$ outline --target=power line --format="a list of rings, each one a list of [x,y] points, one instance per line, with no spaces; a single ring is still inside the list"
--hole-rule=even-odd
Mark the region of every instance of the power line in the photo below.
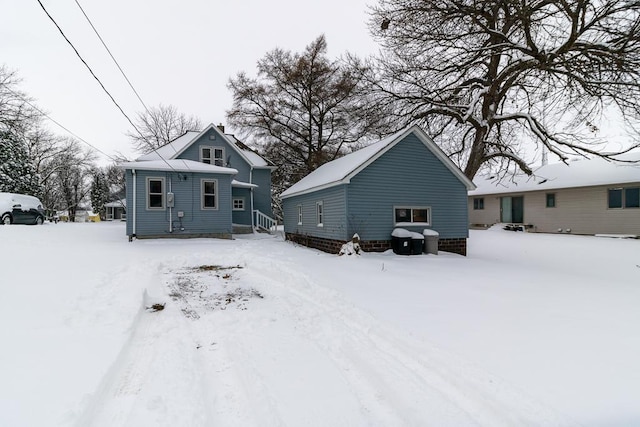
[[[143,106],[150,118],[154,116],[153,115],[146,105],[137,91],[131,82],[128,78],[116,59],[95,27],[85,11],[77,0],[74,0],[96,35],[117,67],[132,90],[136,96]],[[164,159],[160,153],[157,153],[160,158]],[[172,146],[175,153],[178,151]],[[146,139],[142,134],[141,136],[146,140]],[[187,164],[187,167],[190,171],[190,168]],[[153,151],[157,151],[157,149]]]
[[[47,118],[55,124],[79,140],[92,148],[105,156],[116,163],[118,160],[85,140],[73,132],[51,117],[20,94],[5,86],[5,89],[9,91],[28,105],[35,110]]]
[[[83,14],[93,30],[117,67],[127,82],[138,99],[141,103],[148,114],[151,114],[149,110],[144,102],[136,90],[115,58],[101,36],[84,10],[78,1],[79,0],[75,0],[75,2]]]
[[[53,23],[63,37],[71,47],[81,61],[86,67],[94,78],[99,84],[104,91],[109,97],[119,110],[125,117],[133,127],[137,131],[142,135],[135,125],[132,121],[115,100],[100,80],[95,74],[91,68],[87,63],[82,57],[78,51],[72,43],[67,37],[54,19],[48,12],[40,0],[37,1],[45,13]]]
[[[95,74],[91,68],[83,58],[73,44],[67,37],[63,31],[52,16],[48,12],[45,7],[40,0],[37,0],[40,6],[48,17],[53,23],[63,37],[71,47],[81,61],[86,67],[94,78],[116,106],[142,138],[145,139],[145,137],[128,116],[120,106]],[[167,160],[158,153],[159,157],[176,173],[179,173]]]

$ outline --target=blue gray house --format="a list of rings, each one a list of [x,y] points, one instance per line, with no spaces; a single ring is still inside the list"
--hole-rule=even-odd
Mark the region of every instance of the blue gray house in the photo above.
[[[286,239],[336,254],[342,245],[357,233],[361,240],[361,247],[366,251],[385,251],[391,247],[391,234],[394,228],[399,227],[422,233],[427,228],[438,232],[440,237],[438,249],[466,255],[468,228],[467,191],[474,189],[474,185],[420,127],[412,126],[378,142],[322,166],[282,193]]]
[[[251,232],[258,227],[268,229],[275,225],[271,208],[271,172],[274,167],[231,135],[224,134],[223,130],[211,124],[201,132],[190,131],[166,145],[131,162],[127,162],[120,165],[126,172],[127,235],[131,238],[184,237],[213,237],[230,238],[232,233]]]

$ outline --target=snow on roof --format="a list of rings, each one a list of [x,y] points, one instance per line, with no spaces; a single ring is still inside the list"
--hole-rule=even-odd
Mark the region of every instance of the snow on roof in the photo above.
[[[117,166],[123,169],[154,170],[163,171],[192,172],[227,174],[234,175],[238,173],[236,169],[217,166],[189,160],[179,159],[170,159],[166,160],[156,160],[129,162],[122,163]]]
[[[185,134],[175,139],[169,143],[149,153],[137,158],[136,161],[146,161],[167,159],[171,159],[186,148],[201,132],[196,131],[187,131]]]
[[[242,142],[236,138],[234,134],[225,134],[225,137],[233,144],[235,144],[235,148],[237,148],[250,164],[254,167],[260,168],[264,168],[273,167],[268,162],[257,153],[251,149]]]
[[[258,185],[250,183],[235,180],[232,180],[232,187],[241,188],[258,188]]]
[[[589,159],[570,162],[568,165],[563,163],[548,164],[537,169],[532,176],[518,175],[512,179],[505,178],[502,183],[493,177],[480,177],[473,181],[478,189],[468,192],[470,196],[478,195],[533,191],[618,184],[640,182],[640,163],[628,163],[612,162],[599,158]],[[640,161],[640,152],[636,152],[618,156],[618,160],[631,161]]]
[[[126,199],[122,199],[114,201],[105,204],[104,206],[107,207],[125,207],[126,209]]]
[[[280,195],[284,198],[318,189],[331,187],[343,183],[348,183],[350,179],[362,169],[409,134],[413,133],[460,179],[464,182],[469,190],[474,186],[453,163],[417,125],[413,125],[364,148],[325,164],[292,186]]]
[[[147,161],[167,159],[174,159],[186,149],[191,144],[215,125],[211,124],[202,131],[188,131],[183,135],[175,139],[169,143],[147,154],[138,157],[135,161]],[[248,148],[233,135],[229,134],[224,134],[220,132],[222,136],[232,148],[236,149],[239,153],[251,166],[259,168],[270,167],[266,160],[256,153]]]

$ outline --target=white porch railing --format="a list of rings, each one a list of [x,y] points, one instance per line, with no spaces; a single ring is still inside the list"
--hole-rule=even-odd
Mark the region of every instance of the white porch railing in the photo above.
[[[258,210],[254,210],[253,212],[255,216],[255,225],[257,229],[261,229],[270,232],[275,231],[277,226],[277,221]]]

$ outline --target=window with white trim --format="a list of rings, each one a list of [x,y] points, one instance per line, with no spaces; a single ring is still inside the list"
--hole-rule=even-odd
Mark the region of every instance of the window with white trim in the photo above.
[[[201,179],[201,209],[206,210],[213,210],[217,209],[217,180],[205,179]]]
[[[302,225],[303,223],[303,205],[297,205],[298,213],[298,225]]]
[[[233,210],[236,211],[244,211],[245,209],[245,199],[243,198],[234,198],[233,201]]]
[[[147,199],[147,210],[165,210],[164,186],[165,187],[164,181],[165,182],[164,178],[160,177],[147,177],[146,181]]]
[[[224,155],[224,148],[214,147],[213,150],[213,155],[214,157],[213,164],[217,166],[221,166],[224,167],[226,163],[225,164]]]
[[[396,206],[394,209],[394,217],[396,225],[408,224],[431,225],[431,208],[429,207]]]
[[[220,147],[208,146],[200,146],[200,161],[203,163],[210,164],[218,166],[225,166],[224,153],[224,148]]]
[[[323,208],[323,201],[319,201],[317,202],[316,203],[317,225],[319,227],[323,227],[323,219],[324,215]]]
[[[212,164],[212,153],[213,147],[207,146],[201,146],[200,149],[200,159],[202,163],[211,164]]]

